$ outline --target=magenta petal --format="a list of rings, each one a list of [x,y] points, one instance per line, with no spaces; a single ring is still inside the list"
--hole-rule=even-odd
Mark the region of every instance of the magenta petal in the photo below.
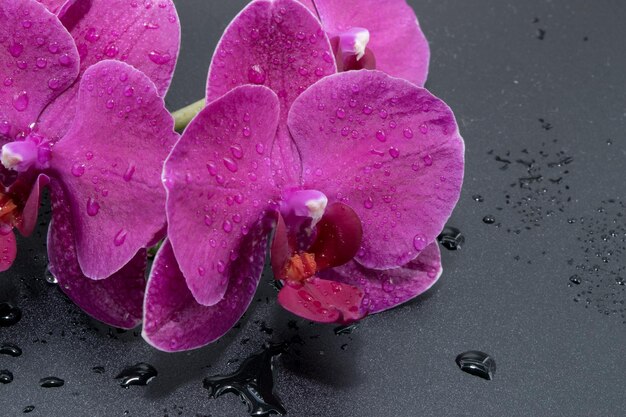
[[[60,18],[75,40],[80,56],[80,70],[82,75],[90,66],[103,60],[112,59],[119,60],[131,65],[145,74],[156,84],[159,95],[163,97],[167,91],[172,78],[180,47],[180,27],[177,13],[172,0],[146,1],[114,0],[76,0],[64,10]],[[62,136],[69,127],[68,115],[75,111],[78,89],[76,84],[49,106],[41,117],[41,129],[52,139]]]
[[[11,228],[3,227],[0,231],[0,272],[3,272],[9,269],[13,263],[15,259],[17,254],[16,239],[14,234]]]
[[[74,231],[72,217],[69,204],[58,182],[51,182],[51,194],[53,218],[49,226],[48,237],[49,270],[55,276],[62,291],[89,315],[107,324],[117,327],[129,329],[137,326],[141,322],[143,298],[145,285],[146,251],[142,249],[125,265],[117,272],[108,278],[98,281],[91,280],[82,273],[77,257],[76,248],[74,242]]]
[[[363,309],[371,313],[377,313],[394,307],[412,299],[428,290],[441,276],[442,271],[440,251],[436,241],[427,246],[416,259],[398,268],[387,270],[375,270],[366,268],[354,261],[343,266],[323,271],[319,274],[324,278],[360,287],[364,290]]]
[[[23,236],[29,236],[33,231],[37,223],[38,211],[41,199],[41,193],[43,189],[50,181],[49,177],[44,174],[40,174],[35,181],[22,212],[22,222],[18,223],[17,228]]]
[[[277,192],[270,183],[271,175],[268,157],[264,155],[275,135],[279,114],[279,103],[277,97],[270,89],[260,86],[241,86],[205,107],[189,125],[165,164],[164,179],[168,194],[167,202],[168,234],[176,257],[190,289],[198,303],[205,305],[214,305],[221,300],[227,289],[232,260],[239,256],[239,245],[242,238],[262,217],[270,199],[274,199]]]
[[[362,301],[364,294],[362,290],[356,287],[342,283],[313,277],[301,284],[297,283],[286,282],[284,287],[279,291],[278,301],[286,310],[306,319],[323,323],[335,323],[346,324],[361,319],[364,315],[361,308]]]
[[[147,245],[165,224],[165,192],[161,180],[162,164],[179,136],[173,130],[173,119],[167,111],[152,82],[142,73],[128,65],[117,61],[103,61],[87,70],[80,84],[77,113],[70,131],[54,146],[51,161],[52,174],[61,180],[71,206],[75,229],[78,260],[85,275],[94,279],[106,278],[128,263],[139,250]]]
[[[77,1],[75,0],[37,0],[37,1],[45,6],[51,13],[56,14],[58,15],[64,5],[69,1]]]
[[[251,233],[241,249],[240,256],[229,270],[230,283],[222,301],[212,306],[204,306],[197,303],[188,288],[184,277],[179,269],[170,243],[166,240],[157,254],[147,288],[144,309],[144,327],[142,335],[147,342],[158,349],[165,351],[177,351],[193,349],[203,346],[219,338],[232,328],[241,317],[249,305],[255,292],[263,269],[267,234],[261,228]]]
[[[447,105],[424,89],[403,80],[391,77],[379,71],[349,71],[325,78],[310,88],[295,101],[289,116],[289,127],[302,155],[303,167],[303,182],[307,187],[320,190],[330,196],[338,195],[353,208],[360,218],[363,226],[362,247],[355,259],[369,268],[386,269],[403,265],[412,259],[438,236],[459,198],[463,178],[464,156],[464,144],[452,112]]]
[[[287,227],[282,216],[279,213],[271,245],[270,254],[270,260],[273,273],[275,279],[279,279],[282,275],[283,269],[293,253],[292,247],[289,242]]]
[[[59,20],[42,5],[34,1],[12,0],[1,0],[0,5],[0,142],[7,141],[36,121],[43,108],[73,83],[78,75],[78,53],[73,40]]]
[[[212,101],[237,86],[248,84],[264,85],[275,91],[280,99],[281,109],[281,118],[275,144],[272,149],[276,182],[280,185],[297,183],[300,172],[298,152],[290,138],[286,125],[288,109],[299,94],[322,77],[336,72],[331,46],[316,17],[304,6],[293,0],[258,0],[251,3],[237,16],[226,30],[217,48],[211,64],[207,85],[207,101]]]
[[[419,86],[423,86],[427,79],[430,54],[429,46],[413,10],[404,0],[314,0],[317,11],[324,27],[331,38],[337,36],[355,27],[366,28],[370,33],[370,40],[367,47],[375,54],[376,68],[395,77],[403,78]]]

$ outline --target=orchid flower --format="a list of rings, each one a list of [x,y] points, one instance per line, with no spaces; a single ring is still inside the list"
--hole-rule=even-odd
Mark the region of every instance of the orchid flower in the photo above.
[[[423,86],[427,79],[430,55],[430,49],[413,9],[403,0],[299,0],[305,5],[319,18],[332,43],[339,71],[359,69],[378,69],[390,75],[408,80],[419,86]]]
[[[261,275],[269,230],[277,224],[272,251],[272,263],[284,284],[278,300],[288,310],[314,321],[346,323],[405,302],[429,288],[442,273],[437,238],[458,199],[463,175],[463,142],[450,108],[423,88],[377,71],[351,71],[323,78],[294,100],[287,117],[288,128],[300,152],[302,171],[296,182],[279,188],[273,181],[273,165],[268,153],[283,117],[279,95],[264,86],[240,86],[210,104],[192,121],[166,161],[163,177],[167,192],[168,239],[158,252],[146,291],[143,337],[152,345],[167,352],[200,347],[220,337],[236,323],[251,302]]]
[[[67,1],[3,0],[0,4],[0,139],[2,146],[0,176],[0,247],[3,253],[2,270],[9,268],[16,252],[13,226],[26,236],[34,230],[42,187],[49,184],[53,218],[48,233],[49,268],[64,292],[90,315],[113,326],[134,328],[141,320],[146,260],[145,249],[163,234],[165,223],[164,209],[165,195],[160,179],[162,164],[178,137],[173,130],[173,119],[165,109],[162,97],[169,86],[179,48],[180,29],[174,6],[170,0],[162,0],[158,4],[119,0],[75,0]]]

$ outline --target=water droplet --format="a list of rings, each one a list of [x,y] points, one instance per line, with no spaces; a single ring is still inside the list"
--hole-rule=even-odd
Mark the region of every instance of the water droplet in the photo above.
[[[70,66],[73,62],[73,59],[67,54],[62,54],[58,59],[59,64],[66,67]]]
[[[425,124],[421,124],[419,127],[419,131],[423,134],[427,134],[428,130],[428,126]]]
[[[287,344],[271,344],[264,347],[263,351],[256,353],[245,360],[236,372],[226,375],[222,375],[205,378],[203,382],[204,388],[208,390],[210,398],[216,398],[227,392],[236,392],[248,407],[248,412],[252,415],[269,415],[273,413],[281,415],[287,413],[274,391],[273,358],[287,351]]]
[[[92,198],[87,199],[87,214],[92,217],[97,215],[99,211],[100,207],[99,203]]]
[[[405,138],[409,139],[413,138],[414,135],[412,129],[408,128],[405,128],[403,132],[403,134]]]
[[[8,384],[12,382],[14,377],[13,378],[13,374],[8,370],[0,370],[0,383],[4,384]]]
[[[365,105],[362,110],[363,113],[367,115],[369,115],[373,112],[373,108],[371,106],[367,105]]]
[[[3,343],[0,347],[0,354],[6,355],[14,357],[18,357],[22,355],[22,351],[21,348],[16,345],[9,343]]]
[[[257,153],[261,155],[264,153],[264,145],[260,143],[258,143],[255,148]]]
[[[389,149],[389,153],[392,158],[394,158],[394,159],[399,157],[400,153],[398,149],[394,147],[392,147]]]
[[[487,215],[483,217],[482,221],[486,224],[492,224],[496,221],[494,216],[490,215]]]
[[[422,251],[427,245],[427,243],[424,237],[420,235],[415,235],[413,240],[413,244],[414,248],[418,251]]]
[[[13,105],[14,107],[17,111],[21,112],[27,109],[29,103],[29,99],[27,94],[26,91],[22,91],[14,95],[13,101]]]
[[[144,24],[144,28],[148,30],[155,30],[160,28],[158,27],[160,27],[158,23],[146,22]]]
[[[130,86],[125,86],[124,89],[123,93],[125,97],[132,97],[134,94],[134,87]]]
[[[388,112],[384,109],[383,109],[379,111],[379,115],[382,119],[386,119],[388,116]]]
[[[62,387],[64,384],[64,380],[57,377],[56,377],[50,376],[52,377],[47,377],[40,379],[39,383],[41,387],[46,388],[55,388]]]
[[[243,136],[247,138],[250,137],[251,133],[251,131],[250,127],[246,126],[242,129]]]
[[[57,54],[60,50],[60,48],[57,42],[51,42],[48,47],[49,52],[53,54]]]
[[[61,85],[61,81],[59,79],[55,78],[51,78],[48,82],[48,86],[51,90],[55,90],[59,89]]]
[[[120,229],[116,234],[114,238],[114,245],[117,246],[121,246],[125,241],[128,232],[124,229]]]
[[[442,232],[437,238],[443,247],[449,250],[456,250],[461,249],[465,242],[465,238],[458,228],[451,227],[445,227]]]
[[[472,199],[477,202],[483,202],[484,200],[484,198],[480,195],[477,194],[472,196]]]
[[[496,364],[494,359],[486,353],[478,351],[468,351],[458,355],[456,358],[456,362],[460,369],[465,372],[491,381],[496,371]]]
[[[338,119],[344,119],[346,115],[346,113],[344,109],[342,108],[338,108],[336,111],[336,115]]]
[[[372,209],[374,205],[373,201],[371,197],[368,197],[363,203],[365,208],[368,209]]]
[[[95,28],[94,29],[93,27],[88,29],[86,34],[85,35],[85,40],[89,41],[89,42],[93,43],[99,40],[100,36],[97,32]]]
[[[230,147],[230,149],[232,154],[234,158],[238,159],[242,159],[243,157],[243,150],[240,144],[235,144]]]
[[[24,406],[23,413],[28,413],[32,412],[35,408],[35,406],[30,405],[25,407]]]
[[[13,43],[9,48],[9,52],[14,58],[18,58],[22,53],[24,48],[22,44],[18,43]]]
[[[224,157],[223,160],[224,166],[230,171],[234,173],[238,171],[238,167],[236,162],[232,159],[228,157]]]
[[[158,65],[163,65],[167,63],[171,60],[171,57],[169,53],[164,53],[154,50],[149,53],[148,56],[151,61]]]
[[[229,233],[232,231],[233,227],[232,223],[228,220],[224,220],[223,225],[222,224],[224,232]]]
[[[72,175],[73,175],[76,177],[81,177],[85,172],[85,165],[77,162],[72,166],[71,171]]]
[[[301,66],[298,70],[298,73],[302,76],[307,76],[309,74],[309,70],[305,67]]]
[[[12,326],[18,323],[22,317],[22,313],[20,309],[7,302],[2,302],[4,303],[0,303],[0,327],[7,327]]]
[[[424,156],[423,159],[425,166],[432,166],[433,162],[433,159],[431,155],[429,154],[428,154]]]
[[[572,275],[571,277],[570,275],[569,281],[574,284],[577,285],[581,284],[582,281],[578,275]]]
[[[151,365],[146,363],[138,363],[134,365],[124,368],[114,379],[121,379],[120,385],[126,389],[132,385],[139,385],[144,386],[151,382],[158,375],[158,371]]]
[[[134,174],[136,170],[136,168],[135,164],[131,163],[128,167],[123,176],[124,181],[129,182],[131,181]]]
[[[116,56],[119,52],[119,48],[114,44],[110,44],[105,48],[104,52],[107,57],[112,58]]]
[[[41,57],[36,59],[36,66],[41,69],[46,68],[48,61],[44,58]]]
[[[386,135],[384,131],[380,130],[378,130],[375,135],[377,139],[381,142],[385,142],[386,140]]]

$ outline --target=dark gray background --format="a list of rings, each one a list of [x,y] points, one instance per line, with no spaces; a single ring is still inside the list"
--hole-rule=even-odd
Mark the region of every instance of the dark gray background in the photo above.
[[[620,202],[606,202],[624,196],[626,167],[625,118],[626,57],[624,51],[626,3],[618,0],[526,0],[517,2],[498,0],[411,0],[432,47],[432,60],[428,88],[447,102],[456,113],[467,148],[466,180],[461,199],[450,224],[460,228],[468,239],[460,252],[443,251],[444,275],[428,294],[398,309],[366,319],[352,335],[335,336],[331,328],[298,321],[299,332],[286,325],[292,317],[276,306],[270,286],[264,283],[240,329],[233,330],[219,343],[191,353],[166,354],[155,351],[133,332],[121,334],[93,322],[64,298],[55,286],[45,283],[45,226],[31,239],[22,241],[14,268],[0,276],[0,301],[10,299],[23,309],[24,317],[16,326],[0,329],[0,342],[14,342],[25,350],[21,357],[0,356],[0,368],[13,371],[15,382],[0,387],[0,416],[19,416],[26,405],[35,405],[32,416],[247,416],[246,409],[234,394],[210,401],[200,383],[204,376],[236,370],[237,362],[257,350],[265,340],[288,340],[298,334],[303,342],[277,361],[277,389],[290,416],[615,416],[626,415],[626,379],[624,306],[625,286],[617,284],[625,266],[624,221]],[[178,69],[166,102],[172,110],[202,97],[211,53],[222,31],[246,1],[182,0],[176,1],[183,27],[183,43]],[[456,354],[469,349],[481,349],[495,356],[498,368],[493,382],[460,372],[454,361]],[[155,365],[160,376],[148,386],[122,389],[113,378],[124,366],[144,361]],[[57,389],[39,388],[38,379],[52,375],[65,379],[65,386]],[[485,215],[495,215],[496,223],[488,226],[481,221]],[[517,159],[536,161],[530,172]],[[261,331],[260,320],[273,330],[271,335]],[[104,366],[105,374],[92,373],[93,366]],[[575,273],[583,283],[576,285],[568,280]],[[523,179],[542,174],[542,181]],[[555,164],[571,156],[571,163]],[[473,201],[479,193],[485,202]],[[512,163],[495,161],[498,156]]]

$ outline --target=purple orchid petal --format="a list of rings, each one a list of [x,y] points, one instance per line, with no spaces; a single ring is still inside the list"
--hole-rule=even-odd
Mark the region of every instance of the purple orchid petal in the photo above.
[[[366,28],[370,34],[370,39],[367,46],[373,52],[376,63],[376,68],[393,76],[406,79],[419,86],[423,86],[427,79],[430,54],[429,46],[413,10],[404,0],[387,0],[383,1],[375,0],[313,0],[324,28],[331,38],[338,37],[354,28]]]
[[[3,272],[9,269],[13,263],[16,257],[17,253],[16,239],[11,227],[4,226],[0,228],[0,272]]]
[[[290,244],[287,227],[282,216],[278,214],[278,217],[270,250],[270,260],[273,273],[275,279],[280,279],[283,274],[283,270],[286,264],[291,257],[294,251],[293,249],[296,245],[296,243]]]
[[[322,77],[336,72],[331,46],[316,17],[302,5],[295,0],[258,0],[252,2],[237,16],[226,30],[217,48],[211,64],[207,85],[207,101],[212,101],[237,86],[248,84],[266,85],[277,93],[281,106],[281,117],[275,143],[272,148],[272,159],[275,163],[274,168],[274,179],[279,186],[296,183],[300,174],[300,165],[298,151],[294,146],[286,126],[286,120],[289,108],[298,95]]]
[[[203,346],[221,337],[236,324],[248,307],[255,293],[263,268],[267,238],[266,230],[257,229],[247,236],[246,242],[240,249],[240,256],[229,270],[230,283],[222,301],[212,306],[204,306],[196,302],[188,287],[185,279],[177,264],[171,244],[166,240],[157,254],[147,288],[144,309],[144,326],[142,335],[147,342],[158,349],[169,352],[193,349]]]
[[[314,254],[318,272],[323,269],[335,267],[349,262],[357,253],[360,247],[363,232],[361,222],[358,216],[351,207],[345,204],[337,202],[329,205],[317,226],[315,239],[307,252]]]
[[[164,180],[168,193],[167,201],[168,235],[181,270],[195,299],[202,305],[215,305],[222,299],[227,290],[232,261],[239,256],[239,245],[241,240],[263,215],[269,200],[275,199],[277,191],[271,184],[270,162],[265,150],[269,149],[276,132],[279,116],[279,101],[275,94],[266,87],[249,85],[239,87],[205,107],[189,125],[165,164]]]
[[[438,280],[442,272],[440,251],[437,242],[428,245],[417,258],[405,265],[398,268],[387,270],[375,270],[366,268],[354,261],[339,267],[322,271],[319,276],[332,280],[359,287],[365,292],[362,307],[371,314],[386,310],[408,301],[425,292]]]
[[[361,305],[364,294],[362,290],[357,287],[338,282],[321,279],[316,276],[301,283],[287,282],[278,294],[278,301],[285,309],[303,318],[317,322],[347,324],[361,319],[364,315]]]
[[[78,259],[84,275],[94,279],[102,279],[110,276],[131,260],[141,247],[145,247],[165,225],[165,191],[161,182],[162,164],[179,136],[173,130],[173,119],[166,109],[151,80],[139,71],[124,63],[116,61],[103,61],[89,68],[85,73],[80,83],[77,112],[69,131],[54,147],[50,163],[53,176],[61,180],[71,206],[75,229]]]
[[[70,204],[58,182],[54,181],[51,184],[51,197],[53,218],[49,226],[47,247],[48,251],[50,272],[55,276],[62,291],[89,315],[105,323],[116,327],[129,329],[135,327],[141,322],[143,301],[145,284],[146,252],[143,248],[120,270],[106,279],[98,281],[91,280],[82,273],[78,262],[74,236],[74,221],[70,208]]]
[[[39,174],[32,187],[23,209],[22,214],[22,221],[16,225],[22,236],[29,236],[33,231],[37,223],[38,211],[41,199],[41,193],[44,187],[49,184],[50,178],[44,174]]]
[[[69,2],[75,1],[77,0],[37,0],[38,2],[42,4],[52,13],[58,15],[59,13],[62,9],[65,4]]]
[[[125,62],[146,74],[156,85],[160,96],[165,96],[171,81],[178,55],[180,43],[180,27],[178,17],[172,0],[163,0],[146,2],[123,0],[75,0],[64,8],[60,19],[74,39],[80,55],[80,71],[82,75],[89,67],[103,60],[113,59]],[[52,140],[61,136],[69,127],[71,116],[75,110],[79,84],[76,84],[47,108],[40,119],[40,128]]]
[[[301,151],[303,164],[303,182],[306,187],[322,190],[328,197],[338,199],[352,207],[361,219],[363,230],[362,247],[355,259],[369,268],[388,269],[403,265],[412,259],[437,237],[451,213],[459,197],[463,177],[464,145],[452,112],[447,105],[424,89],[403,80],[391,77],[379,71],[351,71],[327,77],[310,88],[295,101],[289,115],[289,128],[297,145]]]
[[[43,109],[74,82],[79,72],[77,50],[73,40],[59,20],[42,5],[33,0],[1,0],[0,5],[0,144],[13,139],[19,133],[27,131],[30,125],[35,122]]]

